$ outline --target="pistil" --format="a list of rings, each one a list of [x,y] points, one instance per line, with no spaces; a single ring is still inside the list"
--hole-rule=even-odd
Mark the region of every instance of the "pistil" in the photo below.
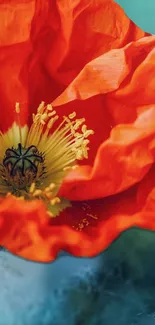
[[[71,204],[67,199],[58,197],[59,190],[64,179],[70,170],[76,168],[77,164],[77,160],[88,159],[89,142],[88,137],[94,133],[92,130],[88,130],[84,118],[77,119],[75,112],[64,117],[56,128],[57,121],[59,117],[51,105],[45,105],[43,101],[39,106],[35,114],[32,115],[32,123],[30,127],[21,125],[20,120],[21,111],[18,102],[15,107],[16,117],[16,121],[9,130],[5,133],[0,132],[0,195],[6,196],[10,193],[20,198],[29,200],[36,199],[43,200],[47,207],[47,211],[50,217],[54,217]],[[53,132],[51,131],[54,125]]]
[[[43,154],[39,152],[36,146],[32,145],[27,148],[23,147],[21,143],[19,143],[17,148],[11,147],[13,148],[9,148],[5,151],[5,155],[3,160],[2,175],[3,180],[8,184],[13,186],[13,188],[26,190],[30,185],[45,173],[44,170],[45,169],[44,162]]]

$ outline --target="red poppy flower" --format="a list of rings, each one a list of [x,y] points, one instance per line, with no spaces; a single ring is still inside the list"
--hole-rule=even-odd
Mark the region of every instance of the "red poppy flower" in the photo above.
[[[98,1],[80,0],[71,2],[65,1],[15,1],[0,2],[1,28],[1,39],[0,58],[1,72],[0,95],[1,100],[0,119],[0,194],[0,244],[19,256],[39,261],[52,261],[60,250],[66,250],[77,256],[93,256],[101,252],[123,231],[133,226],[137,226],[154,230],[154,208],[155,196],[153,187],[155,143],[154,139],[155,129],[154,53],[155,37],[146,35],[128,19],[121,8],[111,0]],[[42,100],[53,104],[45,106]],[[79,161],[78,167],[74,168],[75,161]],[[57,122],[58,114],[62,123]]]

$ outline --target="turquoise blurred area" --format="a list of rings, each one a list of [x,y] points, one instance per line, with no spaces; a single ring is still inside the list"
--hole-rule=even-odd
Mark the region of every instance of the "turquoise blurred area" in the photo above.
[[[61,255],[55,262],[47,264],[35,263],[21,259],[4,251],[0,251],[0,325],[103,325],[155,325],[155,233],[134,228],[124,232],[103,254],[91,259],[79,258],[75,258],[64,252]]]
[[[155,34],[155,0],[115,0],[124,10],[130,19],[143,30],[152,34]]]

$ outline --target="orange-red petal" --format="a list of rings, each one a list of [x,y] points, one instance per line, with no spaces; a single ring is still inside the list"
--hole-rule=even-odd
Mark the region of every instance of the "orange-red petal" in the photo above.
[[[1,39],[0,48],[0,104],[1,102],[0,111],[0,130],[5,132],[7,128],[10,127],[16,118],[15,113],[15,103],[20,101],[21,105],[21,123],[24,124],[27,119],[28,112],[27,108],[28,96],[27,90],[22,82],[21,77],[21,72],[24,64],[30,54],[31,50],[31,45],[29,40],[30,36],[30,31],[32,18],[34,14],[35,4],[34,0],[21,1],[15,0],[10,1],[0,1],[0,41]]]
[[[45,206],[42,201],[37,201],[39,200],[28,202],[29,201],[20,200],[12,196],[10,196],[0,200],[0,245],[2,245],[12,252],[20,256],[27,257],[24,253],[26,251],[30,252],[28,258],[34,260],[39,260],[44,261],[50,259],[50,247],[48,242],[42,236],[39,229],[43,229],[46,227],[48,220]]]
[[[70,1],[66,0],[62,1],[58,0],[37,0],[32,24],[31,35],[31,40],[33,48],[21,77],[27,81],[29,105],[30,113],[34,112],[41,101],[52,102],[69,84],[77,75],[85,65],[92,60],[112,49],[119,48],[131,41],[137,40],[147,34],[137,27],[125,14],[122,8],[112,0],[84,0]]]
[[[136,40],[146,35],[146,33],[136,26],[126,15],[121,7],[112,0],[81,0],[73,1],[63,0],[65,1],[56,0],[52,1],[48,0],[38,0],[36,3],[36,12],[33,20],[32,37],[34,48],[33,57],[36,55],[40,60],[48,74],[60,83],[67,86],[76,76],[86,63],[113,48],[118,48],[126,44],[131,41]]]
[[[79,103],[92,98],[97,98],[97,93],[102,99],[102,105],[103,117],[108,110],[110,117],[111,125],[113,129],[109,138],[101,144],[98,150],[93,167],[89,165],[87,168],[82,166],[68,177],[62,188],[61,195],[67,196],[71,199],[89,199],[106,196],[117,193],[140,181],[147,172],[154,160],[154,143],[153,139],[155,126],[153,121],[154,117],[154,106],[150,106],[155,103],[154,78],[154,55],[155,37],[151,36],[129,44],[123,48],[111,51],[89,63],[85,67],[73,82],[69,86],[60,97],[59,97],[52,103],[56,106],[61,104],[60,111],[63,109],[63,104],[72,101],[73,107],[78,98]],[[92,121],[96,119],[97,106],[90,110],[90,114]],[[105,117],[105,121],[102,125],[103,133],[107,122]],[[93,148],[90,142],[90,153]],[[115,65],[116,61],[120,63]],[[93,129],[93,121],[91,126]]]
[[[49,223],[45,207],[41,201],[27,202],[11,197],[1,200],[0,211],[0,244],[4,246],[13,253],[25,258],[32,260],[46,262],[53,261],[61,250],[65,250],[76,256],[91,257],[99,253],[105,249],[125,230],[135,226],[151,230],[155,230],[155,190],[151,189],[146,199],[142,200],[137,199],[138,185],[118,195],[103,199],[85,202],[73,203],[73,207],[64,211],[64,213]],[[88,221],[88,224],[83,221],[84,220]],[[83,222],[85,226],[80,226]],[[78,226],[80,230],[75,230]]]
[[[12,122],[16,119],[14,107],[17,100],[21,105],[21,124],[25,123],[41,101],[45,100],[49,102],[59,95],[64,88],[77,74],[84,65],[95,57],[104,53],[110,49],[119,47],[132,40],[136,40],[146,34],[134,24],[130,20],[119,6],[113,0],[99,0],[97,4],[95,0],[79,0],[68,5],[68,1],[51,0],[31,0],[23,1],[13,0],[7,1],[0,1],[0,37],[1,41],[0,52],[0,68],[1,72],[0,91],[1,104],[0,115],[0,129],[4,131],[11,126]]]
[[[125,124],[114,127],[108,140],[107,140],[99,147],[93,167],[87,166],[82,166],[69,174],[64,183],[59,194],[74,200],[90,199],[104,197],[120,192],[138,182],[145,176],[155,159],[155,143],[154,139],[155,135],[155,106],[151,106],[148,110],[142,113],[133,124]]]
[[[21,70],[27,56],[30,52],[30,45],[27,41],[26,43],[17,44],[6,47],[0,48],[0,72],[1,70],[0,86],[0,130],[4,132],[10,127],[12,126],[13,122],[17,120],[17,115],[15,111],[15,103],[18,102],[20,103],[21,112],[20,115],[20,121],[22,126],[27,122],[28,116],[28,108],[27,97],[28,95],[27,90],[21,81],[20,76]]]
[[[128,96],[128,100],[134,99],[134,103],[149,104],[150,97],[154,99],[153,76],[154,78],[154,58],[155,36],[147,36],[135,42],[132,42],[119,49],[114,49],[105,53],[86,64],[85,66],[72,82],[58,98],[52,102],[54,106],[58,106],[63,105],[77,99],[84,100],[99,94],[108,94],[108,99],[112,98],[121,99],[123,103]],[[140,96],[142,89],[144,92],[144,97],[145,103],[143,100],[143,96]],[[150,87],[145,87],[148,82]]]

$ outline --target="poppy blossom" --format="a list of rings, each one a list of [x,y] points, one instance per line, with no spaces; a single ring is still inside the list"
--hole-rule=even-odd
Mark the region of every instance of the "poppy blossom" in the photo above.
[[[52,7],[50,1],[36,1],[20,2],[15,6],[9,2],[5,7],[6,19],[5,30],[2,22],[3,44],[0,51],[1,65],[1,75],[0,94],[1,100],[0,121],[0,195],[0,244],[12,252],[26,258],[39,261],[52,261],[61,250],[66,250],[77,256],[94,256],[106,248],[125,229],[135,226],[154,230],[154,192],[152,184],[145,196],[142,182],[146,182],[154,162],[154,138],[155,128],[154,73],[153,75],[155,37],[146,35],[128,19],[121,8],[111,0],[91,1],[76,1],[68,7],[68,1],[53,1]],[[27,23],[22,19],[24,10],[27,10]],[[22,31],[15,32],[20,25]],[[0,9],[4,13],[2,3]]]

